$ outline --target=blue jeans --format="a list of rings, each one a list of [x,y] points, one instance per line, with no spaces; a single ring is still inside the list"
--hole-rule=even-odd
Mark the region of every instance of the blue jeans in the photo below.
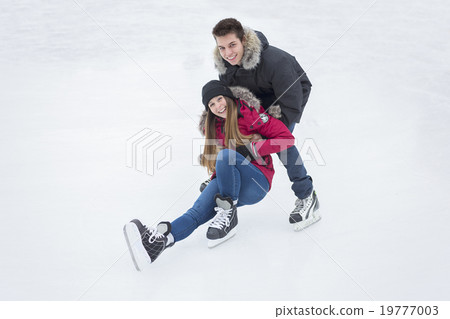
[[[254,204],[262,200],[269,190],[269,184],[264,174],[240,154],[232,150],[225,149],[219,152],[216,162],[216,176],[203,191],[190,209],[171,223],[172,227],[172,234],[176,242],[184,239],[190,235],[196,228],[210,220],[216,215],[214,208],[216,205],[214,198],[218,193],[226,197],[230,197],[234,200],[238,200],[237,207],[241,206]]]
[[[298,198],[303,199],[307,197],[312,193],[313,189],[312,178],[308,175],[298,150],[295,145],[282,152],[276,153],[287,170],[287,173],[291,182],[293,183],[291,187],[295,194]],[[288,128],[291,133],[292,133],[295,127],[296,123],[294,122]]]

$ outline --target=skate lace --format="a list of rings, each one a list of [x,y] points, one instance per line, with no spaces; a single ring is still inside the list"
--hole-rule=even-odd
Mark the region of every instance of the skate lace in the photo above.
[[[210,227],[221,229],[225,226],[227,227],[230,225],[230,221],[229,216],[232,210],[224,210],[223,208],[219,207],[215,207],[216,215],[212,221],[210,225]]]
[[[148,237],[149,244],[150,243],[152,243],[156,241],[156,240],[164,237],[164,235],[158,232],[156,228],[146,227],[147,230],[146,234]]]
[[[307,208],[311,205],[312,201],[312,196],[309,196],[308,198],[301,200],[303,199],[297,199],[295,203],[295,207],[293,211],[293,212],[301,214],[305,212]]]

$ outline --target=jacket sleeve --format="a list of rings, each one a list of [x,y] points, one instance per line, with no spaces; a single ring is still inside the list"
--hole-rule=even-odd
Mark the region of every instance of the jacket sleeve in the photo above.
[[[275,96],[278,100],[274,104],[280,104],[282,116],[281,120],[288,126],[294,122],[297,122],[300,118],[304,108],[305,101],[304,100],[304,94],[302,84],[302,79],[307,76],[294,57],[289,55],[285,52],[270,56],[264,65],[264,73],[268,76],[267,80],[272,84],[273,91]]]
[[[253,107],[249,112],[248,120],[249,130],[254,133],[258,133],[266,138],[266,139],[259,141],[251,142],[251,150],[258,156],[265,156],[274,153],[280,152],[294,145],[295,143],[295,138],[287,128],[280,120],[276,119],[265,113],[258,113]],[[263,110],[262,106],[260,110]]]

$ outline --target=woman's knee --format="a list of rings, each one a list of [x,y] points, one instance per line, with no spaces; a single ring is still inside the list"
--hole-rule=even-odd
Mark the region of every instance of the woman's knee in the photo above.
[[[236,165],[236,151],[228,149],[223,149],[218,153],[216,161],[216,167],[222,165],[228,165],[226,166],[232,165]]]
[[[217,160],[227,160],[231,158],[236,158],[236,151],[229,149],[223,149],[218,153]]]

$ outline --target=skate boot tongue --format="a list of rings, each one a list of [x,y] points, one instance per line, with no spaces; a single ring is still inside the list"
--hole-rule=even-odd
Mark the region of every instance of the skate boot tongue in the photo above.
[[[171,226],[170,222],[160,222],[157,226],[156,228],[158,232],[164,235],[164,236],[168,236],[169,233],[171,233]]]
[[[233,202],[231,198],[227,197],[223,197],[219,194],[216,194],[215,197],[216,205],[221,208],[227,211],[228,210],[230,210],[233,206]]]

